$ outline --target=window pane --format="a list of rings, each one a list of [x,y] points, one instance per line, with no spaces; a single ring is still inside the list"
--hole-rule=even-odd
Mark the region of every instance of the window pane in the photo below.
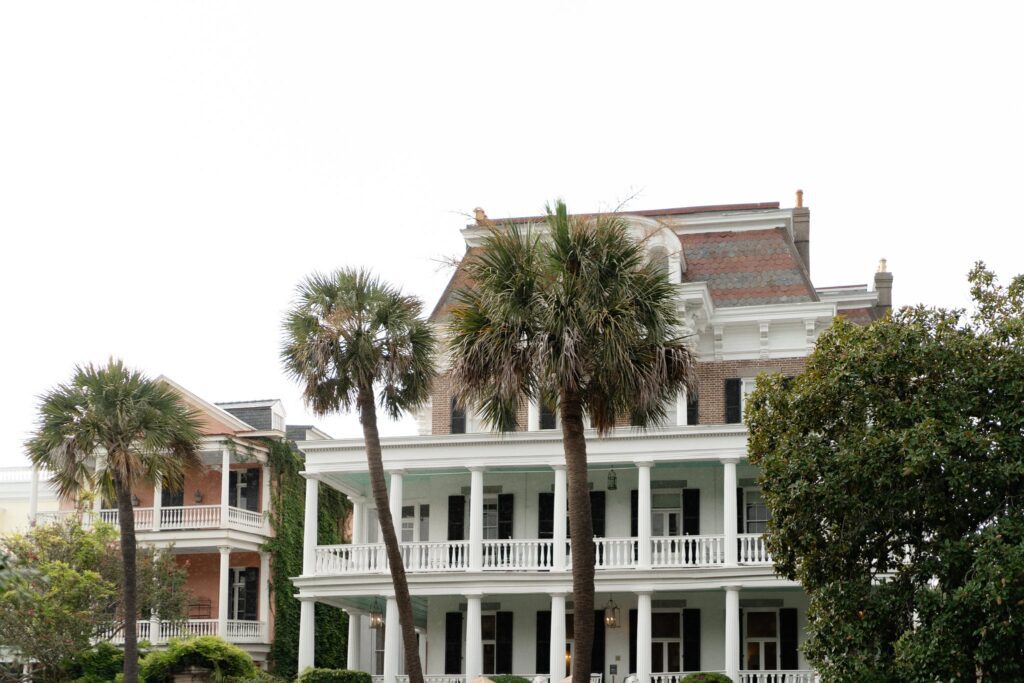
[[[487,674],[491,674],[495,673],[495,644],[491,643],[485,643],[483,649],[483,673]]]
[[[681,648],[679,642],[671,642],[667,644],[667,655],[666,670],[672,672],[677,672],[681,671]]]
[[[655,513],[652,519],[652,536],[664,536],[665,534],[664,515],[657,513]]]
[[[570,640],[574,639],[574,623],[572,614],[566,614],[566,639]]]
[[[655,638],[679,638],[680,634],[680,614],[677,612],[654,612],[651,617],[652,623],[652,636]]]
[[[668,516],[669,526],[669,530],[668,535],[673,536],[679,535],[679,513],[670,513]]]
[[[652,496],[652,506],[656,509],[676,509],[680,508],[680,497],[678,494],[670,493],[654,493]]]
[[[777,669],[777,647],[776,642],[772,641],[764,642],[764,660],[763,664],[765,669]]]
[[[760,660],[760,642],[748,642],[746,650],[746,669],[755,671],[761,669]]]
[[[777,636],[776,627],[776,612],[749,612],[747,622],[747,636],[753,638],[773,638]]]
[[[494,640],[496,631],[496,617],[493,615],[482,615],[481,620],[482,640]]]
[[[410,519],[415,517],[415,506],[402,506],[402,518],[405,519],[410,518]]]
[[[665,672],[664,664],[663,643],[659,642],[651,642],[651,650],[652,654],[651,658],[652,672],[657,673]]]

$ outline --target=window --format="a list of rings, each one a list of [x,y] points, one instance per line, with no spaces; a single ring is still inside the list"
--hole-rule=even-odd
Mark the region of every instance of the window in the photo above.
[[[725,381],[725,421],[728,425],[742,422],[742,380],[738,378],[730,378]]]
[[[496,498],[484,499],[483,506],[483,539],[498,539],[498,502]]]
[[[239,620],[243,618],[245,597],[245,568],[230,568],[230,582],[229,587],[231,602],[228,618],[232,620]]]
[[[539,408],[540,413],[539,422],[539,429],[544,430],[552,430],[557,428],[557,413],[554,405],[546,402],[541,402]]]
[[[483,649],[483,674],[495,674],[497,649],[497,619],[495,613],[481,614],[481,625]]]
[[[655,611],[651,616],[651,631],[652,635],[651,648],[651,669],[652,673],[677,672],[682,671],[682,639],[681,616],[680,611],[662,612]]]
[[[744,491],[744,531],[747,533],[765,533],[770,516],[761,491],[757,489],[749,489]]]
[[[652,516],[651,535],[658,537],[680,535],[681,521],[681,503],[679,491],[653,491],[652,496]]]
[[[745,669],[753,671],[768,670],[779,670],[778,656],[779,652],[778,639],[778,610],[773,610],[745,611],[746,625],[746,642],[744,658]]]
[[[373,666],[375,675],[383,675],[385,650],[385,631],[388,625],[384,624],[379,628],[370,630],[373,634]]]
[[[401,542],[405,543],[418,542],[424,542],[429,540],[429,504],[411,505],[402,507],[401,532]]]
[[[452,397],[450,405],[450,434],[462,434],[466,433],[466,411],[464,407],[458,405],[456,398]]]
[[[243,567],[230,568],[228,580],[228,620],[255,620],[257,614],[258,592],[258,569]]]

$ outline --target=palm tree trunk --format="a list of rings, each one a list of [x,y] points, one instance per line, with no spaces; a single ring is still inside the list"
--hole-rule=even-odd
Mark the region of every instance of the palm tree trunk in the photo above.
[[[405,667],[410,683],[423,683],[423,676],[418,653],[412,604],[399,544],[391,514],[377,426],[374,396],[372,387],[361,387],[358,398],[361,425],[363,429],[369,475],[379,523],[389,563],[398,610],[403,644]],[[386,624],[386,628],[394,628],[395,624]]]
[[[572,658],[572,683],[589,683],[594,633],[594,588],[595,556],[588,476],[586,443],[584,433],[581,402],[577,395],[567,394],[560,398],[561,425],[567,476],[568,508],[572,554],[574,651]]]
[[[137,620],[137,585],[136,542],[134,512],[132,501],[132,492],[116,481],[115,488],[118,504],[118,519],[120,530],[123,571],[123,596],[122,600],[123,616],[124,658],[123,670],[125,683],[137,683],[138,673]]]

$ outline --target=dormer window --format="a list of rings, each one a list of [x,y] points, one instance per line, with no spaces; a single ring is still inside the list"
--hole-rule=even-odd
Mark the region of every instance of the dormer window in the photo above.
[[[459,405],[456,398],[452,397],[451,401],[450,418],[450,434],[465,434],[467,425],[465,408]]]

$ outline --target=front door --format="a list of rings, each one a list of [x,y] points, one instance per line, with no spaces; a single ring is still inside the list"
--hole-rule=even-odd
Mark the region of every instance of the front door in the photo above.
[[[682,671],[682,640],[681,615],[679,611],[655,612],[651,615],[652,642],[651,647],[652,657],[651,661],[652,673],[677,672]]]

